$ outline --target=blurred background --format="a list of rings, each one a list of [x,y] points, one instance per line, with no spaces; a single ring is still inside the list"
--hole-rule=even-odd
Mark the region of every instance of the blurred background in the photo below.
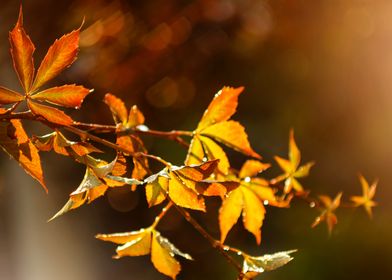
[[[299,249],[292,263],[276,271],[263,275],[260,279],[310,279],[315,280],[346,279],[387,279],[392,273],[392,203],[392,147],[392,2],[364,0],[284,0],[268,1],[202,0],[198,1],[176,0],[138,1],[69,0],[65,1],[27,0],[23,3],[26,29],[36,46],[35,61],[37,65],[52,42],[63,34],[77,28],[85,17],[81,38],[79,59],[51,84],[77,83],[96,90],[86,99],[81,111],[69,113],[77,120],[96,123],[110,123],[111,115],[102,100],[105,93],[111,92],[122,98],[128,106],[137,104],[146,116],[146,124],[151,128],[162,130],[178,129],[193,130],[215,92],[224,85],[245,86],[235,118],[245,125],[253,147],[268,163],[277,155],[286,156],[289,129],[294,128],[303,159],[317,162],[310,177],[302,182],[314,194],[322,193],[334,196],[341,189],[345,198],[362,193],[357,176],[360,171],[371,181],[377,177],[380,181],[375,199],[379,204],[371,221],[362,209],[338,209],[339,224],[330,238],[324,224],[313,230],[310,225],[318,212],[301,201],[295,201],[290,209],[267,209],[261,247],[238,223],[229,235],[227,242],[256,255],[295,248]],[[135,230],[150,225],[159,209],[147,209],[142,189],[134,193],[127,188],[112,190],[105,196],[50,223],[45,221],[61,208],[83,177],[83,167],[66,158],[48,153],[43,157],[49,196],[14,162],[3,153],[0,160],[0,279],[14,280],[69,279],[167,279],[154,269],[148,257],[111,259],[115,246],[94,239],[94,234]],[[236,271],[174,211],[158,227],[178,248],[191,254],[197,261],[181,261],[183,269],[178,279],[235,279]],[[9,55],[8,34],[17,20],[19,1],[1,0],[0,16],[0,84],[18,91],[18,84]],[[146,137],[145,141],[149,151],[178,164],[183,163],[185,151],[168,141]],[[220,200],[211,199],[209,215],[194,215],[215,237],[219,236],[216,208]],[[230,152],[232,165],[239,167],[245,159],[242,155]],[[46,133],[45,129],[25,123],[33,133]],[[280,173],[276,166],[265,175],[270,178]]]

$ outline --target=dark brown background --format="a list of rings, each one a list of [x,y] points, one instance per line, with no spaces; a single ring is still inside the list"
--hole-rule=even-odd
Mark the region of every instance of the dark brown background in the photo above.
[[[112,92],[125,100],[128,105],[137,104],[147,116],[147,126],[161,130],[176,129],[193,129],[215,92],[224,85],[245,86],[247,91],[240,97],[240,107],[234,118],[246,125],[253,147],[269,162],[275,154],[286,155],[288,131],[293,127],[305,160],[316,160],[317,166],[303,184],[315,193],[334,195],[341,189],[346,196],[361,193],[356,173],[361,172],[370,180],[378,176],[380,181],[374,220],[369,221],[363,210],[339,209],[339,225],[330,239],[323,225],[311,231],[309,225],[318,213],[299,201],[289,210],[269,209],[263,230],[262,247],[257,247],[252,236],[239,225],[229,234],[228,242],[256,254],[299,248],[291,265],[264,276],[268,279],[388,279],[392,274],[391,201],[392,133],[392,3],[388,1],[343,0],[321,1],[233,1],[177,1],[173,0],[149,1],[60,1],[24,0],[25,26],[37,47],[36,58],[37,64],[55,38],[79,26],[84,15],[86,20],[81,37],[81,49],[78,61],[54,81],[53,85],[76,82],[95,89],[80,111],[71,113],[75,119],[99,123],[109,123],[110,112],[101,101],[106,92]],[[69,279],[166,279],[154,270],[147,257],[110,260],[115,246],[95,240],[93,236],[99,232],[117,232],[133,230],[149,225],[159,209],[147,210],[142,192],[132,193],[128,189],[109,192],[107,196],[49,223],[45,221],[64,204],[69,193],[78,186],[84,170],[68,159],[50,154],[43,157],[47,180],[50,191],[49,196],[13,162],[3,153],[0,164],[0,279],[14,280]],[[235,279],[235,271],[185,222],[174,213],[159,227],[178,247],[194,256],[195,262],[182,261],[183,270],[178,279]],[[0,83],[8,88],[19,89],[9,55],[8,32],[16,22],[19,2],[2,0],[0,11]],[[172,143],[163,140],[145,138],[150,151],[178,164],[182,163],[185,152]],[[214,236],[219,237],[215,207],[219,200],[211,200],[211,214],[196,216]],[[233,165],[238,166],[245,158],[231,152]],[[41,127],[29,127],[36,132],[46,132]],[[278,173],[277,167],[266,175],[272,177]]]

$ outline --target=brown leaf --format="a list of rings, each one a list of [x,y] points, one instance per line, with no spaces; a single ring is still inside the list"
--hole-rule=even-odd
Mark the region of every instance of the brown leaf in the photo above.
[[[19,93],[6,88],[0,86],[0,104],[5,105],[14,103],[19,102],[24,100],[24,96]]]
[[[25,91],[25,92],[29,92],[33,80],[34,74],[35,69],[34,68],[33,55],[35,48],[30,38],[26,33],[23,27],[23,16],[22,7],[21,5],[18,20],[13,30],[9,34],[9,39],[11,47],[10,51],[12,58],[14,67],[20,81]]]
[[[210,126],[206,128],[202,131],[202,135],[210,137],[223,144],[238,151],[250,156],[260,159],[262,157],[256,153],[251,147],[246,133],[244,127],[239,123],[235,121],[227,121],[221,122]]]
[[[235,88],[227,87],[223,87],[215,96],[205,112],[196,130],[199,132],[208,127],[216,123],[222,122],[228,120],[235,113],[238,103],[238,98],[239,94],[243,91],[244,87]]]
[[[49,103],[66,107],[76,108],[76,109],[80,107],[84,99],[88,94],[92,92],[91,90],[87,89],[82,86],[78,86],[74,84],[70,85],[64,85],[59,87],[55,87],[47,89],[31,96],[31,98],[36,100],[45,101]]]
[[[41,116],[48,121],[57,124],[65,126],[70,126],[73,122],[73,120],[67,115],[62,111],[55,108],[40,104],[35,102],[29,101],[28,102],[28,106],[30,110],[31,110],[33,114]]]
[[[33,145],[26,133],[24,129],[20,120],[11,120],[9,123],[3,122],[0,123],[0,145],[2,149],[19,163],[26,172],[40,183],[47,192],[47,189],[44,181],[40,158],[37,148]]]
[[[80,28],[67,34],[56,40],[49,49],[47,53],[42,61],[40,66],[38,70],[31,90],[33,91],[39,88],[44,84],[58,75],[62,71],[73,63],[76,59],[78,50],[79,42]]]

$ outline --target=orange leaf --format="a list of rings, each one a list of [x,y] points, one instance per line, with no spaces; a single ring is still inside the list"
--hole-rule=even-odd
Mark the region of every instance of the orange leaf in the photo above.
[[[222,122],[210,126],[203,130],[202,135],[204,135],[212,138],[219,142],[220,142],[235,150],[236,150],[250,156],[261,159],[261,156],[254,152],[249,143],[247,135],[243,126],[239,123],[235,121],[226,121]]]
[[[262,226],[265,214],[265,209],[263,204],[254,193],[250,190],[242,187],[241,190],[242,190],[244,202],[243,207],[243,212],[242,216],[244,225],[245,228],[255,236],[257,244],[260,244],[261,240],[261,226]]]
[[[161,244],[158,240],[159,232],[154,231],[153,236],[151,248],[151,260],[155,268],[160,272],[172,278],[172,279],[176,279],[176,275],[177,276],[181,269],[180,263],[173,257],[174,254],[161,245]]]
[[[205,112],[201,120],[198,125],[197,130],[199,132],[211,125],[228,120],[235,113],[238,103],[238,98],[239,94],[243,91],[244,87],[235,88],[227,87],[223,87],[215,96]]]
[[[185,184],[175,173],[171,173],[169,183],[169,195],[173,202],[182,207],[188,208],[205,212],[205,206],[204,199],[198,196],[196,192],[187,186]]]
[[[226,154],[222,148],[214,141],[208,137],[202,136],[200,134],[200,139],[206,155],[209,161],[210,160],[214,160],[219,159],[218,168],[219,172],[224,174],[222,175],[227,175],[229,171],[230,165],[229,161]],[[223,174],[219,174],[217,175],[221,175]]]
[[[52,44],[47,53],[42,61],[40,66],[38,70],[31,90],[33,91],[37,89],[50,80],[55,77],[63,70],[72,64],[76,60],[78,51],[79,41],[80,28],[65,35],[58,39]]]
[[[10,49],[14,67],[20,81],[25,91],[25,92],[29,92],[32,82],[34,75],[34,70],[33,55],[35,48],[30,38],[26,33],[23,27],[23,16],[22,7],[21,5],[18,20],[13,30],[9,34],[9,38],[11,49]]]
[[[270,166],[270,164],[263,163],[259,161],[255,160],[247,160],[243,165],[239,173],[239,177],[241,178],[252,177],[256,176],[257,174],[269,168]]]
[[[3,105],[15,103],[24,100],[24,96],[16,92],[6,88],[0,86],[0,104],[4,104]]]
[[[198,134],[196,134],[192,139],[190,144],[185,162],[186,165],[197,164],[201,163],[203,161],[204,155],[204,150]]]
[[[28,106],[32,112],[33,114],[41,116],[48,121],[57,124],[66,126],[70,126],[73,122],[73,120],[67,115],[62,111],[55,108],[40,104],[35,102],[29,101],[27,102]]]
[[[171,170],[186,178],[186,179],[190,179],[194,181],[199,181],[203,180],[207,178],[213,173],[216,168],[219,161],[220,160],[214,160],[212,161],[208,161],[198,165],[194,165],[186,166],[178,168],[172,168]]]
[[[55,87],[47,89],[31,96],[31,98],[36,100],[45,101],[49,103],[66,107],[70,107],[78,109],[81,105],[84,99],[88,94],[93,92],[87,89],[82,86],[78,86],[73,84],[71,85],[64,85],[59,87]]]
[[[130,110],[128,119],[127,124],[130,127],[134,127],[139,125],[144,124],[145,119],[143,114],[142,113],[135,104]]]
[[[40,183],[47,192],[47,189],[44,181],[40,158],[37,148],[32,144],[25,131],[20,120],[11,120],[10,123],[2,122],[0,126],[0,145],[3,150],[18,162],[26,172]]]
[[[128,115],[127,110],[122,100],[113,95],[109,93],[107,93],[104,98],[104,102],[108,105],[113,115],[116,124],[117,123],[121,123],[126,124]]]
[[[224,242],[228,233],[235,224],[240,216],[243,207],[244,201],[243,195],[241,189],[237,188],[228,194],[227,198],[223,202],[221,207],[219,211],[219,222],[221,234],[221,242]]]

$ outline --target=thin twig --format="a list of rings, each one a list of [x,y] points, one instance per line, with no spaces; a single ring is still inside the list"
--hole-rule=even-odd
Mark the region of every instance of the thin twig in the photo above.
[[[200,233],[204,238],[208,240],[212,247],[218,250],[225,258],[230,265],[234,266],[239,273],[239,278],[237,279],[244,279],[244,273],[242,272],[242,268],[240,264],[225,250],[225,246],[219,241],[212,237],[195,219],[191,216],[189,212],[173,203],[174,206],[181,215]]]

